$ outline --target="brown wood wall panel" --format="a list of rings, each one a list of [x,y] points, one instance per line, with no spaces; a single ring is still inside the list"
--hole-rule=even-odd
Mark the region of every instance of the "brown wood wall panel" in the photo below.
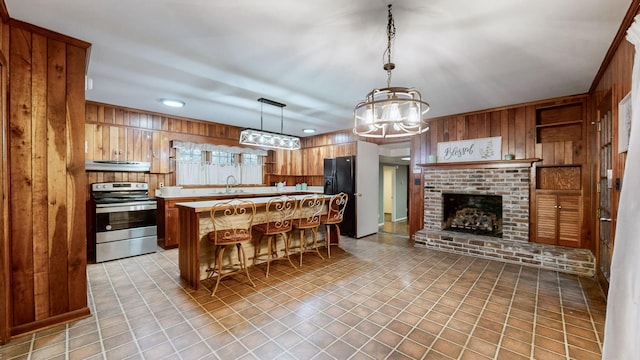
[[[33,256],[35,319],[39,320],[48,317],[50,313],[49,305],[50,273],[50,264],[48,260],[51,245],[49,241],[49,225],[47,221],[49,217],[48,200],[48,183],[45,178],[34,178],[33,184],[33,219],[44,219],[44,224],[35,221],[31,224],[33,228]],[[46,108],[37,105],[49,102],[47,89],[49,80],[47,77],[49,64],[47,64],[48,51],[46,37],[39,35],[33,35],[32,40],[33,53],[32,60],[32,75],[31,82],[32,94],[31,98],[34,105],[32,109],[32,139],[46,139],[48,128]],[[32,166],[37,171],[48,171],[48,142],[35,140],[32,147]],[[59,52],[51,50],[52,63],[60,60]]]
[[[86,184],[84,173],[84,144],[82,135],[84,131],[84,88],[85,74],[83,65],[87,62],[86,49],[75,46],[67,46],[67,71],[66,78],[67,84],[66,113],[65,122],[68,134],[66,150],[67,154],[66,160],[67,172],[66,176],[68,216],[67,248],[67,279],[69,291],[68,298],[68,311],[81,313],[87,306],[86,255],[86,237],[85,208],[86,198],[85,194]]]
[[[10,268],[9,223],[9,205],[8,200],[10,196],[8,187],[9,183],[8,174],[8,120],[6,116],[7,86],[7,56],[8,52],[4,45],[9,43],[5,39],[8,32],[8,26],[0,23],[0,128],[1,132],[0,137],[0,346],[6,343],[10,340],[11,318]]]
[[[46,177],[37,177],[36,181],[46,183],[47,189],[48,214],[42,218],[47,220],[48,230],[48,253],[45,258],[48,263],[48,272],[51,276],[49,286],[45,289],[49,290],[50,299],[48,303],[51,312],[45,316],[62,314],[68,310],[67,256],[68,249],[66,240],[69,229],[67,221],[68,209],[66,189],[66,161],[67,157],[66,110],[66,47],[63,42],[51,40],[48,45],[48,64],[46,93],[47,101],[43,103],[38,102],[38,106],[47,111],[46,118],[34,120],[34,124],[44,123],[47,127],[46,136],[42,139],[47,139],[46,163],[42,169]],[[42,226],[38,222],[34,221],[34,226]]]
[[[10,199],[11,234],[12,304],[12,326],[31,322],[35,320],[33,260],[33,246],[32,207],[33,201],[31,153],[32,143],[32,128],[31,117],[32,113],[31,74],[31,36],[29,32],[18,29],[12,29],[11,34],[10,64],[11,94],[9,106],[11,110],[10,119],[10,179],[11,188]]]
[[[52,38],[20,28],[11,27],[9,64],[11,100],[9,106],[10,150],[11,154],[9,183],[11,187],[9,218],[11,222],[11,263],[12,333],[17,334],[55,323],[61,319],[89,315],[86,300],[86,279],[84,163],[83,155],[84,135],[84,71],[86,63],[86,50],[64,42],[61,37]],[[84,189],[78,192],[78,185]]]

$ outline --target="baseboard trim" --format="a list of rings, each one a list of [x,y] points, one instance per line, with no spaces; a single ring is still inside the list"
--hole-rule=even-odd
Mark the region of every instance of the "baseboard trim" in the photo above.
[[[56,326],[65,323],[82,319],[91,316],[90,308],[86,307],[81,309],[50,317],[18,326],[12,327],[11,332],[11,336],[12,338],[21,336]]]

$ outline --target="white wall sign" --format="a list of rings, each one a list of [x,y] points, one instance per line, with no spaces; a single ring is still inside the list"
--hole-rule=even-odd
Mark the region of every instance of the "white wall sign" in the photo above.
[[[484,138],[446,142],[441,142],[437,144],[437,162],[469,162],[476,161],[501,160],[501,136],[497,137]]]

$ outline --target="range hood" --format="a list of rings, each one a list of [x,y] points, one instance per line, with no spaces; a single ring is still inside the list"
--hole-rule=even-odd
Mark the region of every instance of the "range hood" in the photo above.
[[[149,162],[122,161],[110,160],[86,160],[85,167],[85,171],[99,171],[122,172],[149,172],[151,163]]]

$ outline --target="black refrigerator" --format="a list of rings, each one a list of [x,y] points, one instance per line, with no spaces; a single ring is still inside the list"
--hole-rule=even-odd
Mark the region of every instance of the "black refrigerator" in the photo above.
[[[348,196],[348,200],[344,215],[343,221],[339,225],[341,234],[355,238],[356,234],[356,222],[355,211],[356,207],[355,200],[355,156],[344,156],[346,157],[324,158],[324,194],[330,195],[345,192]]]

